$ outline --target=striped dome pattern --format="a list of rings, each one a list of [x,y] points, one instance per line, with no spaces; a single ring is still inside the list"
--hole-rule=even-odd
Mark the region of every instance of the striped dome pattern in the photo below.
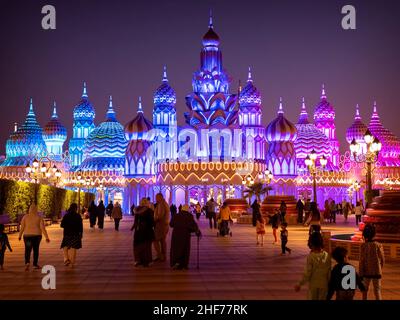
[[[53,114],[51,118],[51,119],[45,126],[43,132],[43,137],[45,141],[50,140],[58,140],[65,141],[67,138],[67,130],[60,121],[57,112],[55,102],[54,104]]]
[[[280,104],[278,112],[278,116],[267,126],[266,131],[267,142],[274,142],[281,141],[279,142],[291,141],[295,141],[297,134],[297,129],[294,124],[284,117],[284,114],[282,104],[282,97],[280,100]]]
[[[153,124],[148,120],[144,117],[141,101],[141,97],[139,97],[139,102],[138,109],[136,117],[126,124],[124,129],[125,131],[125,136],[127,141],[141,139],[146,139],[148,131],[152,130],[153,128]]]

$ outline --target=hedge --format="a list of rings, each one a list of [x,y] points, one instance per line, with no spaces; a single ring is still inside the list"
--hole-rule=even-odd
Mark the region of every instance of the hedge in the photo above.
[[[13,222],[19,214],[25,214],[32,203],[37,203],[39,212],[43,212],[46,218],[55,218],[60,217],[62,211],[66,211],[73,202],[78,203],[78,192],[54,187],[53,186],[17,181],[0,179],[0,214],[7,214]],[[81,196],[80,203],[81,207],[86,206],[95,198],[95,194],[81,192]]]

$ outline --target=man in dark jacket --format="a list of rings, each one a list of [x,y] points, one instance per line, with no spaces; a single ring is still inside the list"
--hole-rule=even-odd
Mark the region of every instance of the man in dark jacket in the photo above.
[[[256,199],[251,206],[252,210],[252,223],[254,227],[256,226],[257,218],[260,214],[260,205]]]
[[[104,200],[101,200],[98,205],[97,210],[98,226],[101,231],[104,227],[105,208],[103,201]]]
[[[175,269],[188,269],[189,259],[190,255],[191,239],[191,233],[195,233],[199,238],[201,235],[201,233],[196,222],[193,217],[189,212],[189,205],[183,205],[181,212],[173,216],[170,223],[170,227],[173,228],[171,240],[170,261],[170,265]]]
[[[300,198],[296,204],[296,208],[298,216],[297,219],[297,223],[302,224],[303,222],[303,217],[304,205]]]
[[[114,206],[112,201],[110,199],[110,201],[106,208],[106,213],[109,217],[111,221],[112,219],[112,217],[111,217],[113,209]]]

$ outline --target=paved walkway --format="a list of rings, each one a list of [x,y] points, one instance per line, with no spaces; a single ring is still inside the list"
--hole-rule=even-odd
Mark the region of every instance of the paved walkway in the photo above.
[[[73,268],[63,266],[62,252],[59,248],[63,232],[57,224],[47,228],[52,241],[48,244],[42,241],[40,261],[41,266],[48,264],[55,266],[57,273],[57,289],[45,291],[41,287],[42,275],[40,271],[24,272],[23,255],[23,241],[19,242],[16,234],[9,235],[14,252],[6,254],[5,270],[0,272],[0,299],[208,299],[304,299],[306,294],[305,287],[298,293],[294,293],[293,286],[300,277],[303,269],[308,249],[306,245],[307,228],[301,227],[289,226],[289,246],[293,251],[292,255],[280,256],[280,246],[272,245],[272,234],[269,227],[264,247],[255,246],[255,230],[251,226],[233,224],[233,237],[224,238],[216,237],[216,232],[208,229],[203,216],[200,226],[204,235],[200,245],[200,269],[196,270],[196,254],[197,244],[194,237],[192,244],[192,257],[189,271],[174,271],[169,268],[168,262],[155,264],[149,268],[134,268],[132,254],[132,235],[129,230],[133,221],[127,217],[122,221],[120,232],[114,232],[112,221],[107,221],[104,231],[90,231],[86,220],[83,247],[78,253],[78,264]],[[399,276],[400,263],[390,262],[384,268],[383,295],[384,299],[400,299],[400,282]],[[342,223],[328,227],[333,233],[354,232],[354,220],[346,225]],[[355,297],[360,300],[360,293]]]

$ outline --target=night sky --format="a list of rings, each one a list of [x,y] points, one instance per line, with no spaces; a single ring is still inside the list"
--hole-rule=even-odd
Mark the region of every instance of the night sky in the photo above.
[[[118,120],[124,124],[136,115],[138,96],[141,95],[146,116],[151,119],[153,92],[161,82],[163,64],[168,66],[168,77],[177,94],[178,123],[183,124],[183,113],[186,109],[184,97],[191,92],[192,73],[198,69],[202,35],[207,31],[209,9],[213,10],[215,32],[219,34],[225,67],[232,78],[231,91],[236,92],[239,79],[246,81],[248,65],[252,67],[254,82],[261,92],[263,100],[263,121],[265,125],[275,117],[279,98],[283,95],[285,115],[295,123],[300,111],[301,97],[305,96],[309,114],[319,102],[321,83],[326,83],[328,99],[336,108],[336,124],[342,152],[348,148],[344,138],[346,129],[352,122],[356,103],[360,103],[362,119],[368,124],[372,110],[373,100],[377,100],[382,123],[400,137],[398,100],[400,77],[399,35],[400,31],[400,0],[378,0],[370,1],[300,0],[285,1],[187,0],[144,1],[120,0],[84,0],[42,1],[0,0],[0,103],[2,112],[0,123],[0,154],[4,154],[6,140],[12,131],[14,122],[22,123],[28,111],[29,98],[33,97],[35,109],[40,124],[44,126],[51,116],[53,99],[57,101],[59,116],[71,135],[73,106],[80,100],[83,80],[87,82],[89,97],[96,109],[96,125],[104,120],[110,93],[113,97]],[[341,25],[341,7],[347,4],[355,5],[357,12],[357,30],[342,30]],[[47,4],[55,5],[57,12],[57,29],[48,31],[41,28],[41,7]]]

